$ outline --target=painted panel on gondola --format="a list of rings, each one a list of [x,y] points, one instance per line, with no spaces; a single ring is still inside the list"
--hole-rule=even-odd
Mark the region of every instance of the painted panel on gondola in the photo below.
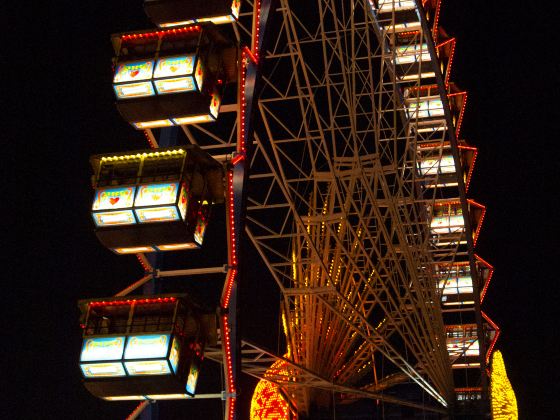
[[[177,373],[180,351],[180,345],[179,341],[175,336],[172,343],[171,351],[170,352],[169,361],[171,364],[174,373]]]
[[[241,0],[233,0],[231,8],[232,16],[233,16],[237,19],[239,16],[240,9],[241,5]]]
[[[170,79],[156,80],[155,83],[158,94],[170,94],[174,93],[187,92],[196,90],[196,89],[192,76],[186,76],[188,77],[172,78]]]
[[[123,354],[125,340],[125,336],[120,336],[116,337],[98,337],[85,339],[83,343],[80,361],[104,361],[121,359]]]
[[[160,184],[150,184],[140,185],[134,202],[135,207],[139,207],[159,205],[175,204],[179,185],[178,183],[164,183]]]
[[[114,90],[117,98],[121,99],[152,96],[155,94],[152,83],[148,81],[147,82],[131,83],[124,84],[118,85],[114,85]]]
[[[167,360],[147,360],[145,361],[125,361],[126,370],[130,376],[164,375],[171,373]]]
[[[210,109],[209,111],[211,116],[215,119],[217,119],[221,102],[221,98],[219,94],[216,91],[211,98]]]
[[[187,211],[188,199],[187,189],[185,185],[183,183],[180,194],[179,199],[178,205],[181,216],[182,219],[185,220]]]
[[[170,334],[153,334],[147,335],[130,336],[127,342],[124,357],[126,359],[140,359],[159,358],[166,357],[168,349],[170,337]]]
[[[197,62],[196,70],[194,75],[197,86],[199,91],[202,90],[203,83],[204,69],[202,63],[203,62],[199,59]]]
[[[203,217],[199,217],[195,228],[194,237],[195,242],[199,245],[202,246],[202,245],[204,238],[205,231],[207,226],[207,222],[206,221]]]
[[[135,209],[136,214],[140,223],[144,223],[163,222],[179,220],[179,214],[176,206],[168,206],[167,207],[147,208]]]
[[[85,378],[112,377],[116,377],[127,376],[123,366],[121,362],[113,362],[111,363],[84,363],[80,365],[83,374]]]
[[[136,223],[132,210],[122,210],[120,211],[111,211],[95,213],[92,214],[95,223],[97,227],[115,226],[122,225],[130,225]]]
[[[192,75],[196,56],[194,55],[189,55],[185,56],[167,57],[158,60],[156,66],[154,73],[154,78],[172,77],[176,76],[185,75]]]
[[[459,277],[446,280],[439,281],[439,288],[443,290],[443,295],[466,294],[472,294],[473,292],[472,277]]]
[[[128,208],[132,207],[136,187],[120,187],[116,188],[105,188],[96,190],[92,210],[108,210]]]
[[[154,60],[144,60],[142,61],[138,61],[122,63],[118,65],[115,74],[113,81],[114,83],[131,82],[143,80],[147,80],[152,78],[154,64]]]
[[[420,163],[420,171],[421,175],[432,175],[440,173],[444,174],[456,172],[455,167],[453,156],[447,155],[448,156],[437,157],[422,159]]]
[[[188,394],[194,397],[196,388],[199,372],[199,368],[198,363],[194,362],[191,365],[187,380],[186,389],[187,394]]]

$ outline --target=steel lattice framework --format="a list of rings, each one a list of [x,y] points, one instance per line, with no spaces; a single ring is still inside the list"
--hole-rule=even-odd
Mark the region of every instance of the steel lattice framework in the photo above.
[[[270,269],[284,297],[283,312],[286,318],[289,345],[295,362],[337,383],[352,385],[359,381],[366,364],[375,365],[375,360],[388,362],[445,406],[452,394],[453,388],[443,332],[443,324],[431,269],[435,251],[443,252],[431,243],[426,205],[435,200],[437,188],[423,194],[416,179],[416,144],[418,140],[414,119],[407,120],[401,90],[395,78],[395,50],[390,48],[394,32],[382,30],[368,1],[318,1],[314,4],[282,0],[280,4],[281,21],[279,34],[266,52],[265,85],[259,99],[259,111],[265,130],[256,137],[257,147],[251,165],[247,233]],[[448,134],[443,120],[443,129],[428,140],[444,142]],[[385,378],[376,375],[377,383],[369,387],[370,392],[381,388]],[[298,407],[306,407],[310,397],[309,393],[297,400]]]

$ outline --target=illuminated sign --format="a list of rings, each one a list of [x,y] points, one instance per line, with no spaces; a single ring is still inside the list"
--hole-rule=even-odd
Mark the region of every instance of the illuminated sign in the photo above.
[[[126,361],[125,366],[127,371],[130,376],[162,375],[166,375],[171,373],[167,360],[150,360],[148,361]]]
[[[188,56],[181,56],[160,58],[157,62],[156,67],[154,73],[154,78],[172,77],[176,76],[185,75],[192,75],[194,67],[195,55],[190,55]]]
[[[151,82],[141,82],[139,83],[133,83],[118,85],[114,85],[114,90],[116,95],[119,99],[139,97],[153,96],[155,93]]]
[[[199,58],[197,65],[195,73],[195,79],[198,89],[198,90],[202,90],[204,70],[203,69],[202,62]]]
[[[455,173],[455,167],[454,160],[452,155],[441,156],[441,159],[438,157],[423,159],[420,162],[420,171],[421,175],[434,175],[440,173],[444,174],[451,173]]]
[[[122,363],[118,362],[114,362],[112,363],[99,363],[81,364],[80,366],[83,374],[85,378],[108,377],[115,377],[126,376]]]
[[[415,45],[411,45],[401,46],[397,48],[396,52],[396,56],[395,63],[399,65],[412,63],[420,61],[430,61],[431,57],[428,49],[427,44],[419,44]]]
[[[124,348],[125,336],[120,336],[118,337],[105,337],[89,338],[84,340],[80,360],[81,362],[90,361],[96,361],[117,360],[122,358]]]
[[[472,281],[471,277],[459,277],[454,279],[444,280],[439,281],[439,288],[443,290],[443,295],[462,294],[473,294],[473,288]]]
[[[216,91],[212,96],[211,100],[209,113],[215,120],[218,116],[218,114],[221,102],[221,97]]]
[[[153,335],[144,335],[132,336],[128,338],[124,355],[124,359],[136,359],[157,358],[166,357],[169,343],[170,336],[165,334],[157,334]]]
[[[174,373],[177,373],[180,351],[180,344],[176,337],[174,337],[172,344],[170,353],[169,360],[170,363]]]
[[[464,226],[464,219],[462,215],[452,215],[450,216],[434,217],[431,223],[431,228],[433,233],[445,234],[446,233],[453,233],[462,231]]]
[[[159,94],[166,94],[183,92],[194,91],[195,87],[193,80],[193,78],[189,76],[190,77],[175,78],[171,79],[157,80],[155,82],[156,88]]]
[[[185,220],[186,216],[188,201],[187,193],[187,189],[185,185],[183,183],[180,194],[179,198],[179,202],[178,205],[182,220]]]
[[[172,206],[163,207],[142,209],[135,209],[136,214],[140,223],[144,223],[163,222],[169,221],[180,220],[178,211],[176,207]]]
[[[119,64],[116,70],[113,81],[114,83],[131,82],[143,80],[147,80],[152,78],[153,68],[154,61],[150,60],[145,61],[139,61],[123,63]]]
[[[136,187],[120,187],[116,188],[105,188],[96,190],[92,210],[107,210],[127,208],[132,207]]]
[[[408,106],[409,118],[426,118],[430,117],[443,116],[444,114],[443,104],[441,99],[426,99],[428,100],[414,101],[409,101]]]
[[[199,369],[197,363],[193,361],[191,364],[186,386],[186,390],[187,394],[194,396],[199,373]]]
[[[136,222],[133,214],[131,210],[125,210],[123,211],[105,212],[97,213],[93,213],[92,215],[95,223],[98,227],[135,224]]]
[[[205,231],[207,226],[207,222],[201,218],[197,219],[197,224],[195,228],[194,237],[195,242],[199,245],[202,246]]]
[[[160,205],[167,204],[174,204],[176,201],[179,183],[165,183],[163,184],[152,184],[140,185],[134,202],[135,207]]]

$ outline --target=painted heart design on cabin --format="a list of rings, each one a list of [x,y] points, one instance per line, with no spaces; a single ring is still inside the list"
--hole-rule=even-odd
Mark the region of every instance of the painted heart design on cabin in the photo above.
[[[114,205],[119,201],[120,197],[110,197],[109,200],[112,206],[113,205]]]
[[[160,201],[158,200],[162,197],[161,196],[160,194],[153,194],[152,197],[153,201]]]
[[[170,68],[171,72],[175,72],[178,68],[177,66],[172,66],[174,65],[170,66]]]
[[[130,76],[134,78],[135,77],[139,74],[139,70],[132,70],[134,71],[130,72]]]

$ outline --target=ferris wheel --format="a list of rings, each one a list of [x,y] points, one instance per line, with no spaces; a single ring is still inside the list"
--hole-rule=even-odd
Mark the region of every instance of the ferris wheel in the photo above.
[[[115,52],[113,85],[118,111],[134,129],[143,130],[152,149],[92,157],[95,195],[91,211],[101,243],[117,254],[136,254],[147,275],[112,298],[82,300],[84,339],[80,363],[87,389],[106,400],[141,400],[133,418],[153,401],[197,398],[196,379],[204,374],[202,358],[223,364],[223,389],[212,395],[225,401],[224,418],[242,418],[237,403],[240,371],[262,380],[253,399],[251,418],[318,418],[316,413],[361,399],[427,412],[483,415],[487,409],[487,363],[500,330],[480,308],[494,268],[473,252],[486,207],[466,197],[477,150],[459,138],[467,94],[450,81],[455,42],[439,25],[440,0],[386,0],[246,0],[144,0],[145,12],[159,28],[111,36]],[[273,352],[244,338],[237,326],[239,277],[248,265],[239,249],[242,242],[255,247],[280,292],[283,352]],[[159,266],[155,255],[219,246],[203,242],[213,205],[224,206],[226,260],[215,266],[174,269]],[[223,279],[215,313],[181,292],[154,295],[154,285],[170,277],[194,277],[215,274]],[[143,286],[144,296],[133,295]]]

